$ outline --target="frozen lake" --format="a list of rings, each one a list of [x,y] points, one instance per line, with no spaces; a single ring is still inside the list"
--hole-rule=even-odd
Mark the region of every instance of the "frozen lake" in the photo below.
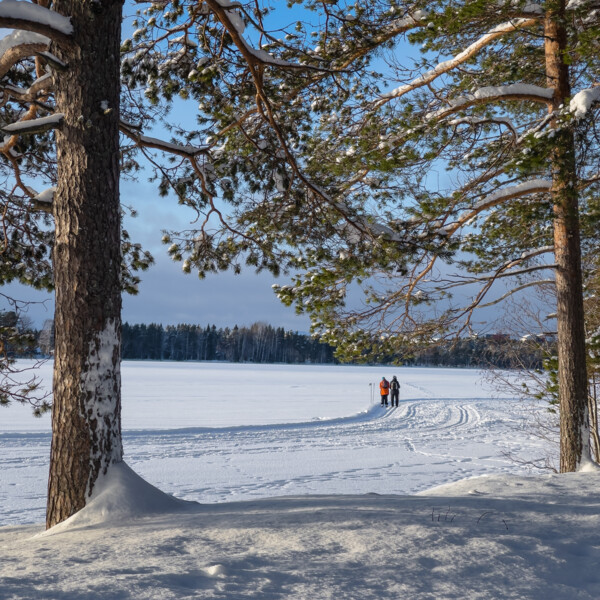
[[[409,494],[474,475],[525,472],[505,456],[508,451],[529,458],[544,452],[539,441],[522,426],[529,408],[513,398],[500,398],[477,370],[393,367],[264,365],[205,363],[131,362],[123,362],[123,420],[125,459],[134,470],[157,487],[176,496],[205,503],[304,494]],[[35,419],[26,407],[14,406],[0,410],[0,525],[43,522],[50,439],[50,418]],[[401,383],[401,400],[398,409],[379,408],[378,380],[396,375]],[[45,364],[40,374],[50,384],[51,363]]]

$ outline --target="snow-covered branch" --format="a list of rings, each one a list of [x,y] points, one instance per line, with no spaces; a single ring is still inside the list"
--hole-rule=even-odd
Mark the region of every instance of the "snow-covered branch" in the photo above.
[[[487,209],[505,201],[531,194],[550,190],[552,186],[552,181],[543,179],[534,179],[517,185],[504,188],[486,196],[475,205],[474,209]]]
[[[388,29],[393,32],[397,33],[401,33],[416,27],[425,25],[426,23],[427,13],[422,10],[416,10],[415,12],[407,14],[404,16],[392,22]]]
[[[551,104],[554,93],[554,88],[544,88],[539,86],[528,84],[511,84],[503,86],[492,86],[481,88],[473,93],[450,100],[447,106],[427,114],[425,119],[440,119],[475,105],[488,104],[497,101],[522,100],[527,100],[548,105]]]
[[[56,71],[65,71],[68,67],[68,65],[50,52],[44,51],[40,52],[36,52],[36,56],[44,59],[46,63]]]
[[[598,0],[569,0],[566,7],[567,10],[580,10],[585,9],[590,10],[594,8],[598,8]]]
[[[276,58],[264,50],[252,47],[243,36],[244,28],[244,24],[242,19],[239,14],[237,5],[233,4],[227,0],[205,0],[205,2],[210,9],[229,33],[233,41],[249,64],[253,66],[260,65],[265,65],[276,66],[281,68],[302,69],[320,69],[303,64],[295,63]]]
[[[518,133],[516,128],[511,119],[504,117],[493,117],[485,118],[469,116],[467,117],[457,118],[449,122],[449,125],[455,126],[464,125],[470,125],[475,126],[485,124],[491,124],[502,125],[508,128],[516,140],[518,137]]]
[[[592,105],[600,100],[600,86],[595,86],[580,91],[574,95],[570,101],[569,108],[570,112],[573,113],[576,119],[580,119],[584,117],[590,109]]]
[[[405,94],[432,83],[435,79],[457,67],[464,63],[477,54],[481,49],[507,34],[536,24],[540,21],[536,18],[520,19],[502,24],[495,27],[482,37],[460,53],[451,59],[440,63],[434,68],[410,82],[382,95],[381,99],[375,103],[376,107],[383,105],[393,99],[399,98]]]
[[[119,130],[141,147],[154,149],[188,158],[194,157],[201,154],[207,154],[209,146],[186,146],[165,141],[160,139],[142,135],[133,130],[132,126],[122,122]]]
[[[17,88],[19,87],[8,85],[3,88],[4,97],[2,103],[9,97],[15,98],[21,102],[31,102],[36,100],[36,97],[40,92],[45,93],[53,87],[52,77],[51,74],[47,74],[37,79],[28,89]]]
[[[57,113],[52,115],[45,117],[20,121],[1,127],[2,131],[11,135],[23,135],[44,132],[53,129],[57,129],[61,127],[64,120],[64,113]]]
[[[50,42],[49,38],[38,33],[26,31],[21,31],[17,30],[0,39],[0,77],[2,77],[17,63],[21,60],[40,52],[47,50]]]
[[[55,193],[57,188],[55,187],[51,187],[34,196],[34,198],[32,198],[32,202],[35,209],[48,213],[52,213],[52,207]]]
[[[461,227],[477,216],[483,211],[513,199],[527,195],[538,193],[547,192],[552,188],[551,180],[535,179],[513,186],[509,186],[487,195],[476,204],[472,209],[465,212],[454,222],[447,225],[443,228],[447,235],[452,235]]]
[[[554,246],[545,246],[542,247],[526,251],[522,253],[518,260],[520,262],[540,255],[549,253],[554,251]],[[516,264],[517,261],[513,261],[509,264]]]
[[[33,32],[46,36],[60,44],[69,44],[73,30],[70,18],[66,17],[35,3],[23,0],[0,0],[0,27]]]

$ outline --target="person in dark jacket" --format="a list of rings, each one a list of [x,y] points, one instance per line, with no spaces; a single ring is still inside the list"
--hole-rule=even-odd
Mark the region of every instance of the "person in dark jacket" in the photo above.
[[[381,406],[388,406],[389,384],[385,377],[382,377],[380,384]]]
[[[391,394],[391,406],[398,406],[399,401],[399,397],[400,385],[396,377],[394,375],[390,384]]]

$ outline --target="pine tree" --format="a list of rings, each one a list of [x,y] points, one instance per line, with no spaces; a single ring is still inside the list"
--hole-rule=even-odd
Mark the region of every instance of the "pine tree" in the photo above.
[[[595,126],[600,89],[595,85],[598,69],[598,13],[593,3],[550,0],[538,4],[522,1],[481,2],[476,0],[438,2],[396,2],[389,5],[358,5],[351,26],[371,30],[374,50],[382,56],[378,71],[360,70],[361,80],[345,102],[324,102],[304,154],[305,174],[323,183],[324,191],[348,210],[337,220],[327,245],[307,246],[297,261],[304,274],[277,290],[283,301],[311,314],[316,332],[338,347],[340,357],[386,357],[414,343],[472,331],[475,309],[493,305],[532,286],[551,283],[556,289],[561,427],[561,471],[575,471],[589,456],[585,343],[581,259],[580,212],[584,215],[589,238],[583,244],[597,244],[598,221],[591,208],[597,204],[598,147]],[[422,49],[412,68],[407,63],[401,39]],[[365,282],[363,303],[351,294],[351,282]],[[377,42],[377,34],[395,28],[394,41]],[[467,285],[476,292],[460,292]],[[354,207],[355,219],[346,218]]]
[[[243,23],[252,23],[257,37],[273,37],[262,25],[266,13],[253,3],[230,5],[215,0],[143,2],[135,34],[121,45],[122,2],[117,0],[0,1],[0,26],[15,29],[2,41],[0,63],[3,96],[0,125],[7,136],[0,150],[8,191],[2,195],[3,246],[2,281],[18,280],[42,289],[56,290],[53,430],[47,520],[50,527],[83,507],[99,476],[122,458],[119,360],[121,336],[121,291],[135,292],[139,279],[134,271],[147,268],[152,258],[120,227],[123,208],[119,202],[119,175],[134,175],[145,160],[153,167],[160,193],[175,195],[179,203],[194,211],[199,227],[181,234],[164,234],[172,258],[183,259],[184,273],[196,267],[200,275],[229,268],[239,271],[241,262],[278,272],[292,254],[276,234],[271,218],[256,217],[258,189],[272,189],[286,180],[284,161],[272,143],[278,139],[277,124],[268,95],[267,71],[321,72],[319,66],[294,63],[254,47],[243,34]],[[176,98],[193,100],[197,111],[199,98],[210,101],[215,118],[200,110],[198,127],[187,132],[160,121]],[[223,159],[225,132],[235,129],[254,149],[246,159]],[[232,81],[243,84],[249,107],[247,117],[238,119],[226,96]],[[243,185],[258,181],[247,193],[235,189],[235,161],[244,174]],[[206,331],[206,358],[216,358],[216,331]],[[173,130],[169,142],[150,135],[156,125]],[[296,59],[307,54],[301,42],[283,49]],[[51,186],[39,193],[26,183],[31,180]],[[219,200],[232,203],[234,215],[223,214]],[[198,142],[211,133],[219,142]],[[302,85],[318,84],[316,75]]]

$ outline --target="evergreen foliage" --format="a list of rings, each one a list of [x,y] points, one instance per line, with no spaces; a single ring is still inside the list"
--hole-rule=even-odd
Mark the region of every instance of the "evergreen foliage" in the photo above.
[[[337,362],[333,357],[334,349],[310,336],[257,322],[249,327],[217,328],[213,325],[204,327],[186,324],[164,326],[155,324],[139,324],[131,325],[124,322],[122,336],[122,359],[194,361],[216,361],[262,363],[282,363],[295,364],[299,363],[326,364]]]
[[[14,310],[0,312],[0,406],[6,406],[14,400],[32,405],[34,416],[38,416],[49,410],[50,406],[47,393],[40,392],[38,379],[35,374],[35,368],[23,369],[16,365],[16,359],[21,357],[28,358],[37,357],[37,341],[38,335],[27,319],[20,315],[19,307],[17,303]]]
[[[184,324],[167,326],[123,323],[122,358],[138,360],[217,361],[258,363],[319,364],[336,364],[335,348],[311,336],[260,323],[248,327],[218,328],[208,325],[204,327]],[[506,335],[499,334],[459,339],[450,343],[442,341],[419,349],[407,348],[382,358],[381,364],[400,364],[410,366],[436,366],[486,368],[541,368],[544,355],[556,345],[550,340],[519,340]]]
[[[376,45],[370,54],[381,59],[360,70],[360,87],[342,107],[331,101],[323,111],[325,117],[316,121],[304,158],[306,169],[316,180],[329,182],[328,190],[348,206],[355,200],[372,208],[368,223],[381,235],[373,241],[338,219],[336,244],[328,254],[317,246],[297,260],[302,272],[291,285],[277,288],[281,300],[312,316],[315,331],[339,348],[339,357],[350,357],[406,344],[407,337],[425,339],[441,335],[452,335],[472,329],[473,311],[525,289],[552,281],[555,211],[553,196],[553,151],[570,143],[561,136],[574,134],[577,165],[576,181],[583,224],[582,245],[598,246],[598,139],[595,125],[598,109],[595,81],[597,74],[597,42],[589,32],[598,30],[598,10],[583,10],[584,3],[572,3],[564,20],[568,34],[567,47],[572,95],[590,93],[589,110],[579,112],[568,96],[553,109],[552,82],[548,83],[543,27],[558,3],[442,1],[436,2],[397,2],[374,8],[408,25],[391,40]],[[360,11],[358,20],[373,18]]]

